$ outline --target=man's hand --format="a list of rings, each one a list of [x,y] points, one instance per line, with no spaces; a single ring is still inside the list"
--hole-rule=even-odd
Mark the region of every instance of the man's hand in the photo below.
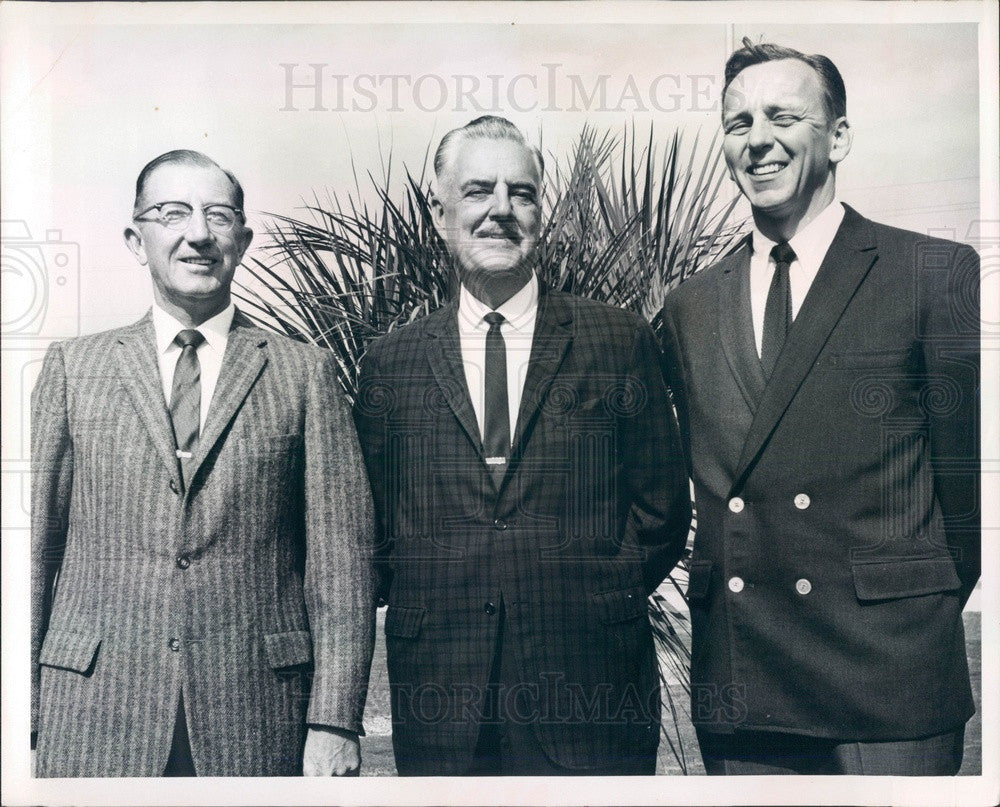
[[[337,728],[321,726],[309,726],[303,756],[303,775],[308,777],[313,776],[359,776],[361,759],[358,735],[353,732]]]

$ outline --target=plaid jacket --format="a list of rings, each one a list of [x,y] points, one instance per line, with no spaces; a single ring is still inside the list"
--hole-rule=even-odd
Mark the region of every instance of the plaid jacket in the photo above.
[[[237,311],[212,405],[193,462],[196,468],[188,491],[182,488],[158,370],[150,316],[132,326],[53,345],[32,397],[32,613],[33,727],[38,730],[38,774],[42,776],[155,776],[163,773],[179,697],[183,690],[194,762],[200,776],[299,775],[306,720],[311,722],[359,730],[373,645],[370,494],[348,408],[339,394],[332,360],[321,351],[260,330]]]
[[[507,475],[498,491],[486,464],[462,365],[455,302],[373,343],[364,363],[355,415],[375,498],[380,533],[376,554],[381,596],[388,601],[386,632],[397,765],[401,773],[460,773],[467,769],[476,742],[497,633],[497,603],[505,603],[505,650],[514,654],[527,697],[523,719],[533,724],[540,743],[556,763],[577,770],[608,763],[613,757],[655,749],[659,734],[658,678],[645,597],[666,575],[683,552],[690,519],[688,487],[677,432],[661,375],[659,350],[649,326],[630,313],[558,292],[543,290]],[[415,769],[408,762],[414,753],[440,761],[433,771]]]

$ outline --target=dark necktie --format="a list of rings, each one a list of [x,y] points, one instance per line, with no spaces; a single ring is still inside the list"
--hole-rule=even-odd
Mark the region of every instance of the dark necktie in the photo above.
[[[486,459],[498,488],[505,474],[510,448],[510,436],[506,349],[500,326],[506,319],[499,313],[494,311],[483,317],[490,327],[486,337],[485,360],[485,387],[484,448]]]
[[[787,242],[775,245],[772,249],[770,255],[775,264],[774,272],[766,301],[761,347],[761,363],[765,378],[769,380],[783,346],[792,321],[792,308],[789,269],[796,256],[794,251]]]
[[[189,485],[190,460],[197,446],[199,437],[201,400],[200,367],[197,351],[198,346],[204,342],[205,338],[199,331],[191,329],[180,331],[173,342],[182,348],[173,377],[171,397],[169,409],[185,488]]]

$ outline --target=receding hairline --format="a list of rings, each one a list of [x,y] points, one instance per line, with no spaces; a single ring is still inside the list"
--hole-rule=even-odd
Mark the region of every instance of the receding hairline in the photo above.
[[[753,43],[749,37],[744,37],[741,47],[731,53],[724,66],[724,82],[721,97],[723,115],[725,111],[725,100],[730,87],[743,72],[757,65],[785,61],[798,61],[805,65],[815,76],[818,81],[823,108],[830,123],[847,115],[847,94],[845,82],[835,63],[828,57],[822,54],[808,54],[793,48],[769,42]]]
[[[241,184],[234,174],[203,153],[191,150],[175,150],[159,155],[144,166],[137,177],[133,209],[133,214],[139,213],[144,202],[145,192],[151,178],[158,170],[167,166],[178,165],[184,165],[207,169],[215,169],[222,173],[231,184],[231,200],[236,208],[243,214],[244,200],[244,192]]]
[[[738,80],[740,76],[755,68],[759,68],[786,63],[799,64],[814,80],[821,96],[825,96],[826,88],[822,77],[814,67],[801,59],[791,56],[778,59],[758,62],[748,65],[735,74],[730,82],[725,86],[722,96],[723,105],[729,90]],[[824,97],[824,107],[827,105]]]

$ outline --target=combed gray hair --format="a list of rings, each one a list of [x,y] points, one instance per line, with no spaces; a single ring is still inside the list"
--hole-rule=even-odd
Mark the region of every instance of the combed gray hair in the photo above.
[[[463,126],[452,130],[445,134],[436,151],[434,159],[434,172],[439,180],[452,164],[458,147],[465,139],[476,139],[506,140],[518,143],[530,151],[536,162],[540,181],[544,171],[544,160],[539,149],[529,144],[520,130],[511,122],[503,117],[487,115],[475,119]]]

